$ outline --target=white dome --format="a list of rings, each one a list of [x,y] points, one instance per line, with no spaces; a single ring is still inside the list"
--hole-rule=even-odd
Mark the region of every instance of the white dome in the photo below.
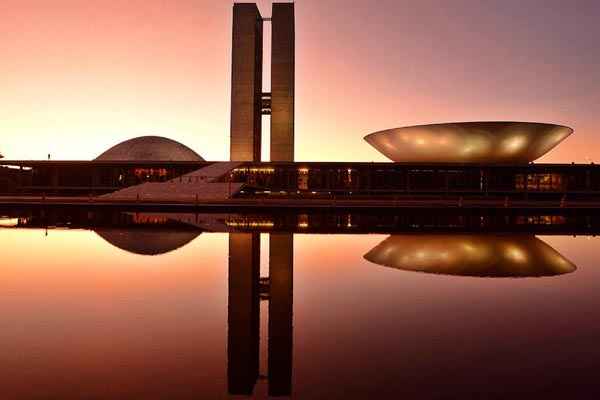
[[[95,159],[98,161],[205,161],[202,157],[188,147],[176,141],[167,138],[156,136],[142,136],[122,142],[112,147]]]

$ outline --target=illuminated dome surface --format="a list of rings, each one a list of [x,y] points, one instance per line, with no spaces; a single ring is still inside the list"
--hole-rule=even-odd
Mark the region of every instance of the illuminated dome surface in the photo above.
[[[137,228],[131,229],[111,228],[109,229],[96,229],[95,232],[101,237],[112,245],[123,250],[133,254],[154,256],[168,253],[183,247],[195,239],[201,232],[193,230],[158,230],[151,228]]]
[[[416,234],[412,235],[392,235],[386,239],[366,254],[364,258],[372,263],[402,270],[462,276],[485,277],[535,277],[559,275],[576,271],[576,266],[547,244],[534,236],[525,234],[516,235],[431,234]]]
[[[176,141],[167,138],[156,136],[143,136],[124,141],[118,144],[106,151],[96,158],[97,161],[205,161],[202,157],[188,147]]]
[[[397,162],[488,163],[527,163],[535,160],[548,152],[574,131],[569,127],[551,124],[524,122],[461,122],[412,126],[381,131],[365,136],[366,141],[391,160]]]

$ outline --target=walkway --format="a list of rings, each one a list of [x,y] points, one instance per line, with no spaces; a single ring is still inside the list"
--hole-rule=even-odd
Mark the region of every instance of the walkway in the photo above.
[[[118,191],[100,196],[93,200],[100,202],[128,202],[132,201],[147,202],[163,202],[186,203],[225,200],[239,192],[243,184],[239,183],[215,182],[243,163],[239,162],[218,162],[165,182],[149,182],[125,188]]]

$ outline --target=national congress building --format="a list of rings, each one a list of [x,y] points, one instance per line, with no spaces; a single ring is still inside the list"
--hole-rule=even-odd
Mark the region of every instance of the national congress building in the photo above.
[[[368,134],[364,139],[392,162],[294,162],[295,133],[294,118],[295,84],[295,19],[293,3],[273,3],[270,19],[263,17],[255,3],[235,3],[233,7],[231,78],[230,161],[206,161],[198,153],[181,143],[158,136],[132,138],[109,149],[92,161],[60,161],[2,160],[0,172],[0,193],[24,196],[87,196],[107,201],[159,201],[179,202],[218,201],[241,197],[254,198],[261,197],[327,199],[343,197],[347,199],[393,198],[424,195],[447,196],[484,196],[515,199],[529,198],[558,199],[565,197],[588,199],[600,195],[600,170],[594,164],[541,164],[533,162],[552,149],[573,132],[569,127],[547,123],[500,121],[463,122],[403,127]],[[270,28],[272,32],[271,59],[271,90],[263,90],[263,31]],[[262,122],[265,115],[270,116],[270,161],[261,161]]]

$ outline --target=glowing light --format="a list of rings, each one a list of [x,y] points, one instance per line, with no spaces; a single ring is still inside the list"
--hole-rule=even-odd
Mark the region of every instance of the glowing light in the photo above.
[[[519,248],[515,246],[511,246],[507,248],[506,252],[506,256],[516,262],[521,263],[525,262],[527,261],[527,257],[525,253]]]
[[[266,173],[270,174],[275,172],[274,168],[270,167],[265,167],[259,168],[254,167],[250,168],[237,168],[232,171],[232,173],[237,174],[250,172],[251,173]]]
[[[524,136],[516,136],[518,137],[509,138],[511,139],[507,140],[504,146],[505,150],[509,151],[510,152],[517,152],[521,150],[525,146],[527,142],[527,138]]]
[[[464,122],[415,126],[385,130],[373,133],[365,137],[366,141],[387,157],[397,162],[493,162],[529,162],[541,157],[573,132],[571,128],[556,125],[521,122]]]
[[[226,226],[230,227],[241,228],[270,228],[274,227],[274,222],[270,221],[243,220],[229,220],[225,222]]]
[[[297,226],[300,228],[308,228],[309,225],[308,220],[308,215],[306,214],[300,214],[298,217],[298,222]]]
[[[19,222],[18,218],[0,218],[0,227],[13,227],[17,226]]]
[[[463,243],[462,246],[464,250],[471,253],[475,251],[476,250],[475,247],[468,243]]]
[[[467,276],[517,277],[550,276],[574,271],[577,267],[545,243],[531,235],[438,235],[391,235],[363,257],[376,264],[406,270]]]

